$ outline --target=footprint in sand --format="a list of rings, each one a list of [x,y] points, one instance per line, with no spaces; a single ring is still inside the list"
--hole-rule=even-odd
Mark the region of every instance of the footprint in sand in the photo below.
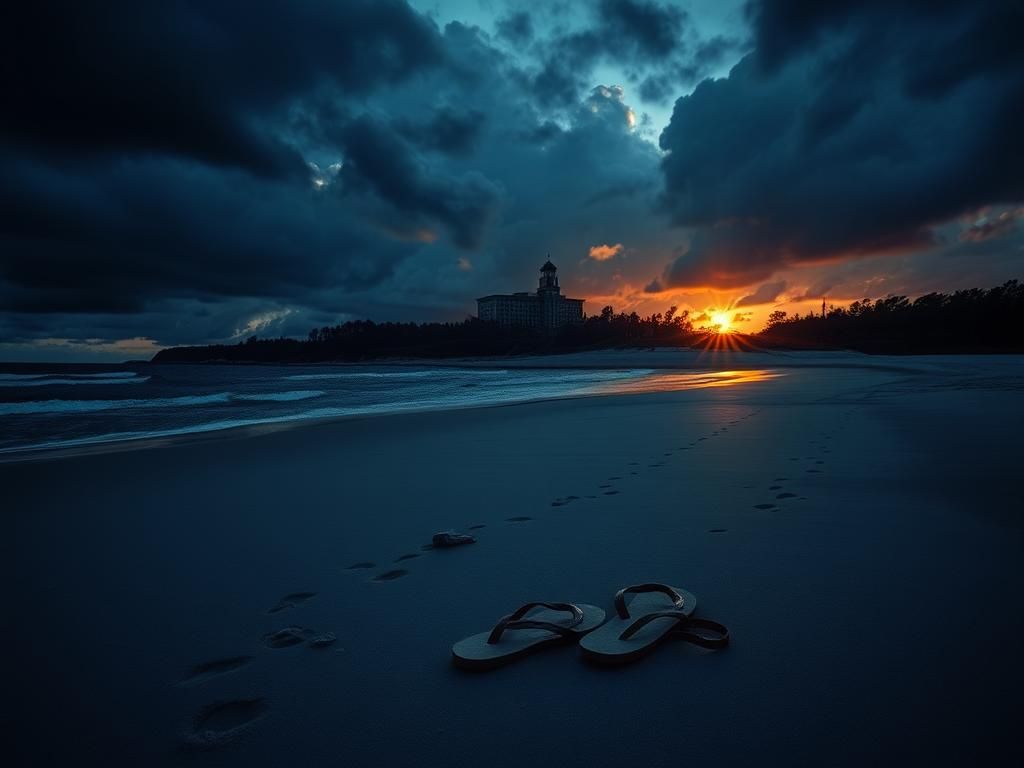
[[[309,640],[310,647],[316,649],[324,649],[336,643],[337,637],[334,632],[323,632],[312,636]]]
[[[176,684],[180,686],[189,686],[201,684],[213,678],[239,669],[251,662],[252,656],[235,656],[194,665],[185,677]]]
[[[408,553],[400,556],[393,561],[396,563],[420,557],[421,555],[417,553]],[[424,545],[425,547],[428,546],[432,549],[433,545]]]
[[[294,592],[282,597],[274,607],[268,610],[267,614],[274,614],[294,607],[316,596],[316,592]]]
[[[518,523],[530,521],[534,518],[527,516],[517,516],[513,517],[506,518],[507,523],[508,522]]]
[[[366,561],[360,561],[349,566],[344,570],[360,570],[373,568],[376,564],[374,562]]]
[[[753,505],[755,509],[763,510],[767,510],[776,508],[776,505],[768,503],[764,503],[760,504]]]
[[[269,706],[263,698],[254,698],[215,702],[205,706],[197,713],[189,730],[185,733],[184,738],[187,745],[195,749],[206,750],[219,748],[231,742],[240,736],[269,711]]]
[[[408,574],[410,572],[403,569],[393,569],[381,573],[373,577],[371,581],[376,583],[391,581],[398,579]]]
[[[263,644],[267,647],[273,649],[279,649],[289,647],[303,643],[313,634],[310,630],[297,626],[289,626],[263,636]]]
[[[778,494],[775,498],[780,499],[795,498],[797,494],[787,492]]]

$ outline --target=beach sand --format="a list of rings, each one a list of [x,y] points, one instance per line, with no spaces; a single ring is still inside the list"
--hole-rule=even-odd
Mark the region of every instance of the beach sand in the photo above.
[[[775,370],[780,376],[737,386],[338,421],[261,434],[238,432],[151,448],[0,464],[6,526],[6,655],[19,764],[501,766],[848,765],[1018,763],[1024,582],[1019,433],[1024,421],[1024,363],[1018,358],[838,358],[805,366],[799,356],[738,357],[729,364]],[[715,653],[673,642],[632,666],[610,670],[584,665],[575,647],[551,649],[496,671],[476,675],[451,668],[449,646],[529,600],[587,602],[609,609],[617,588],[644,581],[668,581],[698,596],[697,614],[724,622],[733,633],[730,648]],[[422,550],[435,531],[471,531],[479,542],[443,552]],[[651,365],[652,354],[609,353],[589,358],[593,365]],[[305,641],[327,631],[337,642],[317,649]]]

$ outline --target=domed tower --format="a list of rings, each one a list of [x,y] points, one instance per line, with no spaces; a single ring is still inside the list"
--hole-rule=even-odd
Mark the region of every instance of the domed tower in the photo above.
[[[549,292],[556,294],[560,294],[557,273],[557,268],[550,260],[550,255],[548,259],[540,269],[541,275],[538,288],[538,294]]]

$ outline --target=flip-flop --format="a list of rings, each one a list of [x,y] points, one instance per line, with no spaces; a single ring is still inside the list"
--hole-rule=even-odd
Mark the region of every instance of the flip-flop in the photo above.
[[[663,640],[673,637],[695,643],[706,648],[722,648],[728,643],[728,629],[717,622],[692,617],[697,601],[693,594],[685,590],[658,583],[632,585],[619,591],[615,597],[616,615],[597,630],[582,638],[580,646],[583,657],[589,661],[602,664],[621,664],[635,660],[650,652]],[[626,595],[634,595],[627,608]]]
[[[573,642],[600,625],[605,620],[605,611],[597,606],[585,604],[532,602],[522,606],[514,612],[500,619],[493,629],[460,640],[452,646],[453,663],[458,667],[477,670],[494,668],[551,645]]]

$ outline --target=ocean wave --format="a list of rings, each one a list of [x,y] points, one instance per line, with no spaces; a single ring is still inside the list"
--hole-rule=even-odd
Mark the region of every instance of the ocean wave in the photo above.
[[[286,402],[304,400],[324,395],[324,391],[314,390],[301,391],[239,394],[225,392],[203,395],[145,399],[129,398],[114,400],[54,400],[0,403],[0,416],[73,413],[90,413],[114,410],[201,406],[221,404],[225,404],[235,401],[253,401]]]
[[[307,374],[296,374],[283,377],[284,379],[300,381],[309,380],[352,379],[413,379],[463,375],[474,376],[504,376],[509,374],[508,370],[474,369],[455,369],[443,368],[418,371],[321,373]]]
[[[180,407],[231,402],[231,393],[217,393],[208,395],[145,399],[131,398],[115,400],[54,400],[0,403],[0,415],[23,415],[56,413],[83,413],[125,409]]]
[[[71,378],[94,379],[122,379],[138,377],[138,373],[130,371],[124,371],[120,372],[108,372],[85,374],[50,374],[57,376],[66,376]]]
[[[319,397],[327,394],[322,390],[298,390],[300,391],[279,392],[244,394],[238,394],[231,397],[236,400],[286,402],[304,400]]]
[[[6,374],[4,376],[14,376],[18,379],[0,378],[0,387],[25,387],[86,384],[90,385],[129,384],[142,383],[149,380],[151,376],[139,376],[132,374],[125,376],[78,374],[62,377],[52,374],[46,374],[41,377],[34,375]]]
[[[0,381],[18,381],[43,378],[50,375],[45,373],[33,374],[0,373]]]

